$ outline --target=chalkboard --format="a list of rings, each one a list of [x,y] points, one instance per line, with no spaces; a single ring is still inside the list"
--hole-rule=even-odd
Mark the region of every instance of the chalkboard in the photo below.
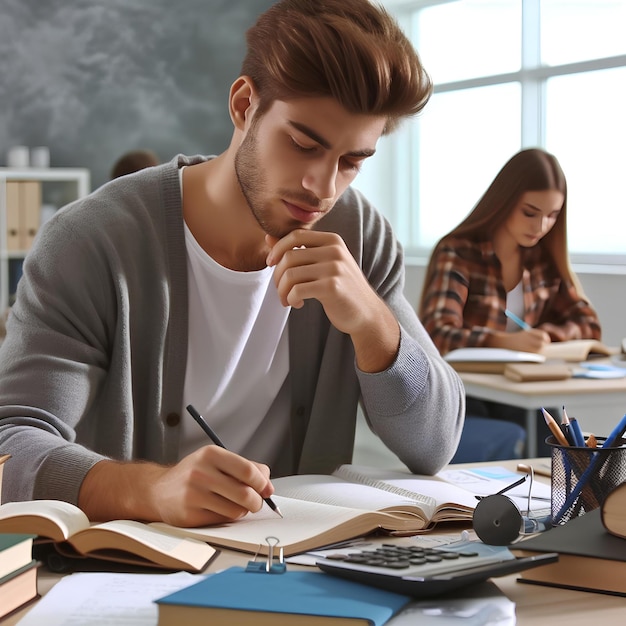
[[[180,152],[190,154],[216,154],[226,149],[233,129],[227,110],[228,89],[239,73],[245,50],[245,31],[273,2],[269,0],[29,0],[0,0],[0,53],[2,78],[0,87],[0,165],[6,165],[6,152],[12,145],[49,146],[52,167],[88,167],[92,174],[92,188],[106,182],[113,162],[126,151],[143,147],[154,151],[163,162]]]

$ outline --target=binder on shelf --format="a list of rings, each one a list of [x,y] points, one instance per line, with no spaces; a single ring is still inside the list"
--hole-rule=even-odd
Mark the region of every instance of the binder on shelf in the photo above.
[[[42,191],[40,181],[25,181],[21,183],[20,204],[20,225],[21,249],[25,251],[30,249],[38,231],[41,219]]]

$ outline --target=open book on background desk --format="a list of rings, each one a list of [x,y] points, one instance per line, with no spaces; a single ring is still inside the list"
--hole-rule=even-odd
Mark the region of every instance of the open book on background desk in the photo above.
[[[511,350],[502,348],[473,347],[457,348],[447,353],[444,358],[457,372],[494,373],[503,373],[507,364],[516,363],[544,363],[546,359],[544,355],[535,353]]]
[[[472,347],[458,348],[447,353],[444,358],[456,371],[463,372],[492,373],[504,373],[506,366],[512,364],[541,364],[552,365],[551,361],[581,362],[594,357],[610,356],[618,353],[618,349],[609,347],[599,341],[593,340],[573,340],[562,342],[554,342],[545,347],[541,354],[500,348]]]
[[[129,520],[120,520],[91,525],[83,511],[70,503],[56,500],[35,500],[20,502],[9,502],[0,506],[0,533],[27,533],[39,536],[39,540],[54,541],[59,554],[70,557],[90,557],[129,564],[198,572],[204,569],[217,552],[214,548],[203,542],[168,534],[149,525]]]
[[[570,362],[580,362],[592,358],[612,356],[618,353],[620,349],[607,346],[600,341],[591,339],[583,339],[560,342],[554,342],[545,347],[541,352],[548,360],[562,360]]]
[[[168,532],[203,540],[215,545],[247,552],[267,554],[266,536],[274,536],[278,538],[286,556],[304,552],[381,530],[394,534],[414,534],[430,529],[439,522],[470,521],[477,501],[472,493],[435,477],[344,464],[332,475],[298,475],[274,479],[275,493],[272,497],[283,513],[283,520],[267,507],[238,521],[221,525],[198,528],[178,528],[159,523],[153,525]]]

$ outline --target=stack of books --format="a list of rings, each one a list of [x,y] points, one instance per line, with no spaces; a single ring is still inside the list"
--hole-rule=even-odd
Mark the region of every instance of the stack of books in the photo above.
[[[39,564],[32,556],[34,535],[20,534],[0,534],[0,620],[38,597],[37,584],[37,568]]]

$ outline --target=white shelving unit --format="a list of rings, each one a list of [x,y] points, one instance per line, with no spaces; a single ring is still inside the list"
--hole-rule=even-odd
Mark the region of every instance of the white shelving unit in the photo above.
[[[9,305],[9,266],[12,261],[19,262],[25,258],[28,250],[7,250],[7,181],[33,181],[40,182],[42,187],[42,205],[53,206],[57,209],[74,200],[87,195],[90,191],[90,173],[88,169],[82,168],[0,168],[0,314],[4,314]]]

